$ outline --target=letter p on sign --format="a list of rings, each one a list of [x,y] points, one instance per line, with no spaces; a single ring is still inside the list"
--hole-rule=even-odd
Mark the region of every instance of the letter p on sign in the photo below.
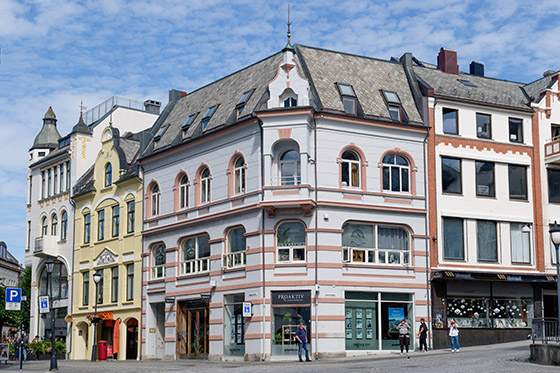
[[[5,305],[5,309],[8,310],[20,310],[21,308],[21,289],[19,288],[6,288]]]

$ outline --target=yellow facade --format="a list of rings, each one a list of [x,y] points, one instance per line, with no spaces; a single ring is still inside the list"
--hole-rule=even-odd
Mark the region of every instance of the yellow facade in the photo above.
[[[120,338],[118,360],[139,359],[141,348],[140,323],[141,319],[142,253],[142,180],[137,176],[121,178],[127,171],[126,160],[127,156],[119,144],[118,132],[109,126],[102,134],[102,148],[97,157],[89,183],[82,183],[83,191],[75,191],[75,231],[73,280],[72,359],[91,359],[94,329],[94,325],[88,321],[87,316],[94,313],[96,297],[96,287],[93,274],[102,270],[102,279],[98,285],[98,296],[97,313],[104,313],[104,319],[97,326],[96,345],[101,340],[105,340],[112,346],[114,334],[115,321],[120,320],[119,332]],[[88,179],[87,172],[83,179]]]

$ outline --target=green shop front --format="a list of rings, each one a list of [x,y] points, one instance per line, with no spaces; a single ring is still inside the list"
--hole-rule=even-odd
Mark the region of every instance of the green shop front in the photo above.
[[[413,304],[413,294],[404,293],[360,292],[347,292],[345,294],[345,330],[346,350],[399,350],[399,343],[397,326],[404,318],[410,325],[414,325]],[[414,346],[411,337],[411,347]],[[415,332],[411,330],[411,336]]]
[[[308,339],[308,347],[311,355],[311,291],[271,291],[272,318],[272,356],[297,356],[298,350],[298,346],[295,335],[300,323],[304,323]]]

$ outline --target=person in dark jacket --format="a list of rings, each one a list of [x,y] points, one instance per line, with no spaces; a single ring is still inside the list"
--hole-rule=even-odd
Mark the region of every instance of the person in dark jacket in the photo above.
[[[421,322],[419,330],[419,346],[420,352],[425,351],[423,352],[428,352],[428,349],[426,341],[427,337],[428,328],[426,324],[425,323],[425,319],[421,317],[420,322]]]
[[[299,327],[296,332],[296,336],[295,337],[298,342],[298,353],[299,361],[302,362],[302,349],[306,350],[305,351],[306,359],[307,362],[310,362],[308,346],[307,347],[307,342],[308,342],[304,323],[302,322],[301,322]]]

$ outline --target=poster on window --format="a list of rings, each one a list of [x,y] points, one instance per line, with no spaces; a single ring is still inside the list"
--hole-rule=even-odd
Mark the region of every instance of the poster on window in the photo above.
[[[398,325],[405,317],[404,308],[402,307],[395,308],[393,307],[389,307],[388,309],[388,313],[389,331],[395,334],[398,330],[397,329]]]
[[[356,328],[359,329],[363,328],[363,324],[362,319],[356,319]]]
[[[351,329],[346,329],[346,339],[352,339],[353,337],[353,330]]]
[[[366,329],[366,339],[373,339],[373,333],[372,329]]]
[[[346,318],[352,318],[352,309],[347,309],[346,312]]]
[[[357,329],[356,332],[356,339],[361,339],[363,338],[363,334],[361,329]]]

